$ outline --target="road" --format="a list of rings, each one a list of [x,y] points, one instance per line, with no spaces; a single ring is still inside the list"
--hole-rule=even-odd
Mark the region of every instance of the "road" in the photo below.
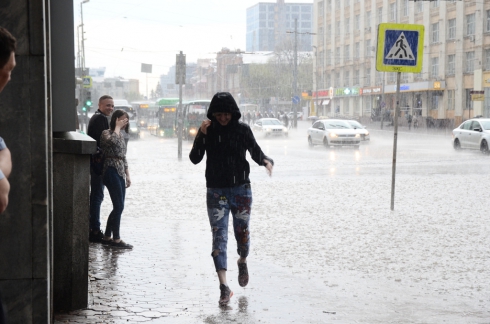
[[[112,251],[97,245],[91,245],[90,286],[90,309],[57,316],[57,322],[89,323],[95,320],[99,322],[211,323],[385,323],[490,323],[490,217],[488,211],[488,181],[490,173],[490,157],[476,152],[454,152],[450,136],[399,132],[394,211],[390,210],[393,135],[392,131],[371,130],[371,143],[361,145],[360,149],[326,149],[320,146],[309,148],[306,137],[307,122],[300,122],[287,138],[265,138],[256,133],[259,146],[276,161],[272,177],[268,177],[264,168],[251,163],[251,176],[254,199],[251,224],[252,245],[249,259],[250,283],[246,289],[237,286],[233,240],[229,242],[229,283],[235,294],[228,309],[218,308],[219,290],[210,253],[211,237],[205,206],[205,162],[195,166],[187,159],[192,143],[184,141],[182,161],[177,160],[177,140],[157,138],[144,131],[141,139],[129,142],[128,157],[133,185],[129,188],[121,225],[121,237],[135,246],[134,251]],[[111,207],[108,192],[101,215],[108,215]]]

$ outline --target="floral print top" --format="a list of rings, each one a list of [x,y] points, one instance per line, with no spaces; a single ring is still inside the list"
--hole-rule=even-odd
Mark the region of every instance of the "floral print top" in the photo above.
[[[126,154],[126,146],[124,137],[121,131],[119,135],[115,132],[109,129],[103,131],[100,138],[101,148],[104,153],[104,163],[103,174],[105,173],[106,169],[110,166],[115,168],[120,176],[125,179],[126,175],[125,170],[128,169],[128,165],[125,154]]]

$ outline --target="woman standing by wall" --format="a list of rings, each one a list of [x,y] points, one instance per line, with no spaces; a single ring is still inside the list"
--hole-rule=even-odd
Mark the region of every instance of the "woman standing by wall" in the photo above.
[[[104,152],[104,158],[103,181],[109,192],[113,205],[113,209],[109,215],[102,243],[110,245],[117,248],[132,249],[132,245],[128,244],[121,240],[119,231],[121,218],[124,207],[126,189],[131,185],[130,175],[126,158],[126,144],[124,139],[123,130],[127,125],[129,121],[127,113],[121,110],[118,110],[113,113],[110,123],[110,129],[103,131],[100,139],[101,147]]]

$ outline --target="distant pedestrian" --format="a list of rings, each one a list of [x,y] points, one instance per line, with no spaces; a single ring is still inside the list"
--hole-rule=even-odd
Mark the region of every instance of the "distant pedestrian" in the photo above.
[[[411,130],[412,120],[412,116],[410,113],[408,116],[408,129]]]
[[[227,262],[228,221],[230,210],[233,218],[233,228],[237,245],[237,251],[240,257],[237,261],[238,267],[238,282],[241,287],[248,285],[249,277],[247,262],[250,246],[250,221],[252,202],[252,193],[249,176],[250,167],[246,157],[247,150],[258,165],[265,166],[268,174],[272,175],[273,160],[265,155],[257,143],[249,126],[238,121],[241,115],[233,96],[227,92],[218,92],[213,97],[207,114],[208,120],[203,121],[194,142],[189,158],[195,164],[201,162],[205,154],[207,156],[205,173],[207,192],[206,196],[208,216],[212,232],[213,240],[211,253],[220,284],[220,293],[219,305],[227,305],[233,294],[226,280]]]
[[[105,187],[103,181],[102,174],[97,174],[93,167],[91,167],[90,174],[90,224],[89,241],[98,243],[102,242],[103,234],[100,228],[100,209],[104,196],[104,189]],[[104,95],[99,98],[98,109],[91,118],[88,125],[87,134],[95,140],[97,141],[97,147],[101,147],[100,139],[103,131],[109,129],[109,123],[108,118],[112,113],[114,109],[114,102],[112,96]]]
[[[251,115],[249,111],[246,113],[247,124],[250,125],[251,119]]]
[[[287,113],[285,113],[283,117],[284,126],[287,128],[289,128],[289,119]]]
[[[126,155],[126,147],[123,132],[129,121],[128,114],[122,110],[118,110],[113,113],[110,124],[110,129],[104,130],[101,135],[100,141],[102,150],[104,151],[104,158],[103,181],[109,192],[113,206],[113,209],[108,218],[102,243],[111,245],[113,247],[129,249],[134,247],[121,240],[120,235],[120,226],[121,216],[124,209],[126,188],[130,187],[131,182]]]
[[[16,66],[15,53],[17,43],[16,38],[6,29],[0,26],[0,91],[1,93],[11,78],[11,73]],[[6,209],[8,205],[10,188],[10,182],[8,181],[12,168],[11,154],[4,140],[0,136],[0,213],[3,213]],[[7,324],[7,309],[0,294],[0,324]],[[4,264],[8,265],[8,260],[4,260]],[[6,228],[4,229],[8,231],[10,229]]]

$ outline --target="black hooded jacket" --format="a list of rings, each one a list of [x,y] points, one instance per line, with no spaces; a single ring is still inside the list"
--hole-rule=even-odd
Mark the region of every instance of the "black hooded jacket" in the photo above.
[[[203,159],[205,152],[207,156],[206,165],[206,186],[209,188],[221,188],[232,187],[247,183],[250,183],[249,177],[250,167],[246,159],[246,151],[248,150],[253,160],[259,165],[264,166],[264,158],[273,164],[273,160],[265,155],[257,143],[249,126],[239,121],[241,114],[237,105],[230,93],[226,92],[218,92],[213,98],[208,109],[207,118],[211,120],[211,124],[207,129],[207,134],[202,133],[200,129],[197,134],[191,151],[189,157],[193,164],[198,164]],[[216,119],[213,114],[218,112],[227,112],[232,114],[231,120],[226,126],[222,126]]]

